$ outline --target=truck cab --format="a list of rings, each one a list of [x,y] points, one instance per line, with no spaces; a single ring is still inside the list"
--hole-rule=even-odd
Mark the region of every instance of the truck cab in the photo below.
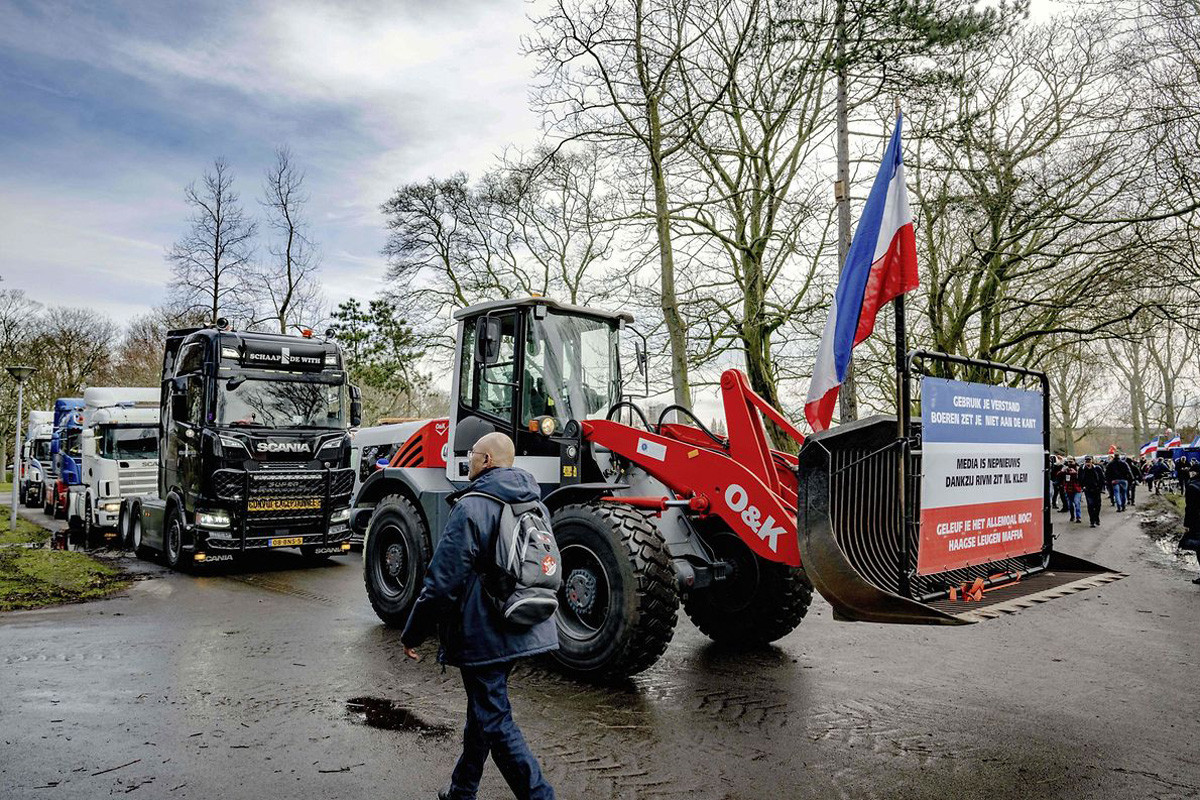
[[[324,557],[348,550],[350,497],[355,478],[350,463],[349,427],[359,421],[358,391],[348,383],[340,347],[332,340],[231,330],[225,325],[169,332],[165,350],[161,383],[156,495],[133,500],[127,534],[135,549],[160,551],[171,568],[231,560],[240,553],[298,546],[307,557]]]
[[[22,502],[28,507],[35,507],[42,503],[46,474],[53,474],[50,468],[51,442],[54,414],[50,411],[30,411],[26,431],[26,437],[22,445],[19,494]]]
[[[71,494],[81,494],[84,490],[81,473],[81,439],[84,406],[82,398],[60,398],[55,401],[53,428],[51,436],[50,455],[54,477],[45,483],[44,510],[56,518],[67,519],[72,524],[80,523],[81,519],[69,519],[68,512],[72,505]]]
[[[159,388],[93,387],[84,391],[84,426],[81,434],[82,472],[85,488],[83,494],[71,495],[80,507],[69,509],[69,517],[82,519],[85,538],[89,540],[97,533],[103,533],[106,539],[117,538],[124,497],[154,493],[157,483],[159,403]]]

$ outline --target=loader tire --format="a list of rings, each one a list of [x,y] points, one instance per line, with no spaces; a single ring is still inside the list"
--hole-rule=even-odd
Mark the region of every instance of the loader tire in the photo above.
[[[372,608],[388,627],[403,627],[419,593],[430,558],[430,535],[420,513],[408,498],[398,493],[383,498],[372,513],[363,549],[364,581]]]
[[[559,649],[551,654],[556,666],[568,674],[591,680],[622,679],[649,668],[663,655],[673,635],[679,603],[675,570],[661,533],[645,514],[624,506],[595,502],[562,506],[553,513],[552,526],[561,556],[563,580],[555,619],[559,635]]]
[[[685,613],[700,630],[713,641],[734,646],[759,646],[776,641],[794,630],[805,617],[812,599],[813,588],[802,568],[769,561],[753,553],[734,533],[726,531],[705,539],[717,556],[733,565],[733,573],[729,578],[706,589],[689,593],[684,600]]]

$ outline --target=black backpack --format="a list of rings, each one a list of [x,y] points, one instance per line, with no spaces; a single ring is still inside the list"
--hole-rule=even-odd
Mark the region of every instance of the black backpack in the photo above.
[[[501,616],[514,627],[529,627],[550,618],[558,607],[557,593],[562,581],[560,554],[549,522],[539,501],[509,503],[488,494],[473,492],[466,495],[485,497],[501,505],[501,516],[493,540],[492,554],[484,574],[483,585],[486,593]]]

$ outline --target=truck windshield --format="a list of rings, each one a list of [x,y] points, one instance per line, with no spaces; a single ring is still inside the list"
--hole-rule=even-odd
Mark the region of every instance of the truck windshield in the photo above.
[[[51,441],[48,439],[38,439],[34,441],[31,454],[31,458],[43,462],[49,460],[51,453]]]
[[[344,422],[346,402],[344,385],[278,380],[247,379],[230,389],[224,381],[218,383],[217,396],[217,424],[233,426],[243,425],[274,428],[307,427],[338,429],[346,427]]]
[[[98,437],[97,450],[99,456],[112,459],[155,459],[158,453],[157,440],[157,427],[111,427],[103,429]]]
[[[619,398],[620,384],[617,357],[618,334],[614,323],[599,319],[550,313],[542,320],[531,318],[527,338],[526,374],[523,384],[523,425],[535,417],[544,415],[555,416],[562,424],[572,418],[581,419],[604,415]]]

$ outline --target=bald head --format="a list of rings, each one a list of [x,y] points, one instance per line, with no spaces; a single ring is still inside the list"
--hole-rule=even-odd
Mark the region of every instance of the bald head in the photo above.
[[[469,479],[473,480],[487,469],[494,467],[510,467],[514,464],[515,448],[512,439],[502,432],[493,432],[483,436],[472,446],[469,458]]]

